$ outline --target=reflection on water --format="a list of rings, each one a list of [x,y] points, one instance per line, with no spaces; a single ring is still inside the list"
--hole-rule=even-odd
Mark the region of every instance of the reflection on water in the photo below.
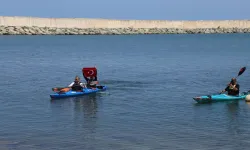
[[[233,101],[226,103],[227,109],[228,107],[229,115],[233,118],[234,118],[238,115],[239,109],[239,101]]]
[[[246,102],[248,101],[244,102],[247,104],[250,109],[250,102]]]
[[[225,106],[228,111],[227,116],[228,116],[228,120],[227,125],[228,133],[235,136],[239,134],[239,129],[241,125],[238,117],[240,111],[239,102],[240,101],[231,101],[233,102],[228,102]]]
[[[81,128],[84,130],[88,129],[83,133],[89,136],[87,137],[94,140],[94,135],[91,134],[96,133],[97,123],[98,119],[97,115],[98,111],[98,103],[100,103],[100,95],[97,93],[93,94],[87,95],[86,96],[76,97],[74,101],[74,123],[75,127],[80,128]]]
[[[96,131],[98,119],[99,106],[102,105],[101,98],[101,93],[92,93],[92,94],[76,97],[67,98],[54,100],[51,100],[51,109],[56,112],[61,111],[61,115],[60,117],[65,120],[70,120],[71,124],[73,125],[74,129],[78,129],[85,134],[88,135],[88,138],[94,138],[92,134],[96,132]],[[81,132],[77,133],[80,134],[80,133]]]
[[[88,95],[80,97],[76,97],[74,103],[74,108],[75,112],[83,112],[85,117],[88,118],[96,118],[97,116],[96,117],[98,110],[98,106],[97,102],[98,96],[95,94],[91,95]]]
[[[51,105],[52,109],[54,108],[58,108],[62,107],[66,109],[67,109],[70,107],[71,107],[70,109],[76,114],[83,112],[85,118],[96,118],[97,116],[96,117],[98,110],[98,102],[100,102],[100,97],[101,97],[100,93],[93,93],[93,94],[76,97],[65,98],[61,99],[51,100]]]

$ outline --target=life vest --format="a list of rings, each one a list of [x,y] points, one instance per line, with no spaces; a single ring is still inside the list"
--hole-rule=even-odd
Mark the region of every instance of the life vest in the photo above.
[[[72,89],[72,91],[80,91],[84,88],[80,85],[82,83],[80,82],[74,82],[73,86],[71,87]]]
[[[233,90],[233,88],[228,87],[228,95],[239,95],[239,86],[240,85],[236,84],[236,87],[238,87],[238,90],[236,91]]]

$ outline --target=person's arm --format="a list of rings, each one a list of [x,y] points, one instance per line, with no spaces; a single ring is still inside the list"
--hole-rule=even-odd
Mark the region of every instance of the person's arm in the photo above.
[[[239,86],[240,88],[239,84],[236,84],[236,85],[233,90],[238,91],[239,91]]]
[[[227,91],[228,91],[229,87],[228,85],[224,90],[221,91],[221,93],[223,93]]]
[[[84,83],[80,83],[80,85],[84,88],[86,88],[86,85]]]
[[[84,77],[87,83],[89,80],[86,76],[85,76]]]
[[[68,87],[72,87],[74,83],[73,81]]]
[[[98,81],[97,76],[97,71],[96,69],[96,74],[94,78],[94,81]]]
[[[82,73],[83,76],[86,81],[87,82],[88,82],[88,78],[83,74],[85,73]]]

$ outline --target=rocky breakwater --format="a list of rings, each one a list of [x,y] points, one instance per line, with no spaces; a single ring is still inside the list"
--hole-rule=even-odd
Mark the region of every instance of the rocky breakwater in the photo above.
[[[34,27],[24,26],[0,26],[0,35],[113,35],[144,34],[213,34],[218,33],[216,34],[235,33],[250,33],[250,28],[223,28],[219,27],[215,28],[198,28],[192,29],[170,28],[66,28],[44,27],[40,27],[32,26]]]

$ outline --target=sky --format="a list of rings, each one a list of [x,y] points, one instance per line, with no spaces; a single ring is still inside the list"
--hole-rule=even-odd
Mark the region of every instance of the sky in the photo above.
[[[0,0],[1,3],[0,8],[0,16],[28,16],[37,17],[70,18],[94,18],[117,19],[127,20],[128,19],[151,20],[211,20],[250,19],[250,0],[180,0]]]

